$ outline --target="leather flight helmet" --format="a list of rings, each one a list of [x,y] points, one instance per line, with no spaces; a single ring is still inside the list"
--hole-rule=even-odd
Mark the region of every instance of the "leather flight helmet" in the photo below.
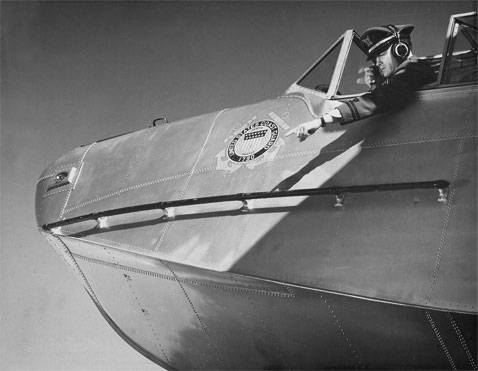
[[[368,60],[377,58],[376,57],[380,54],[392,46],[392,54],[400,60],[406,59],[410,55],[412,46],[410,34],[414,28],[414,26],[410,24],[405,25],[389,25],[369,28],[363,33],[361,38],[368,51]]]

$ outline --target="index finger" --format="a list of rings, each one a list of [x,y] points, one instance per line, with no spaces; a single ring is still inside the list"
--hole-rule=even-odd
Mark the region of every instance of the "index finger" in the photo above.
[[[287,137],[293,134],[296,134],[297,132],[297,127],[291,130],[285,134],[285,137]]]

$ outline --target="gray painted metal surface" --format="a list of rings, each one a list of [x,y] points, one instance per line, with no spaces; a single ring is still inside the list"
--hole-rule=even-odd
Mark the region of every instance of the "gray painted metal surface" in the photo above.
[[[338,103],[323,94],[294,85],[283,96],[248,106],[230,109],[172,123],[167,123],[74,149],[47,168],[37,184],[36,210],[38,226],[94,212],[155,202],[249,192],[431,181],[440,179],[451,183],[442,195],[435,188],[349,194],[341,201],[331,196],[254,200],[246,205],[235,200],[213,205],[192,205],[181,208],[145,211],[105,218],[42,231],[80,279],[104,316],[135,348],[164,367],[178,369],[362,369],[476,369],[477,291],[476,179],[477,159],[477,82],[447,86],[438,85],[418,92],[413,102],[403,110],[380,115],[343,127],[326,127],[302,143],[283,136],[290,128],[318,116]]]

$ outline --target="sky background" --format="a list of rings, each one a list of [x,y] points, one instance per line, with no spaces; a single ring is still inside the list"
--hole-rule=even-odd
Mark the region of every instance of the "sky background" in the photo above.
[[[278,96],[292,83],[347,29],[355,28],[359,33],[372,26],[411,23],[416,26],[412,36],[415,55],[430,55],[442,53],[449,15],[476,10],[476,1],[357,1],[342,1],[151,1],[53,2],[1,1],[1,115],[0,138],[1,162],[0,338],[0,370],[155,370],[159,368],[128,346],[108,325],[72,273],[37,230],[34,211],[35,183],[47,165],[66,152],[82,144],[149,126],[155,118],[165,116],[172,121],[229,107],[239,106]]]

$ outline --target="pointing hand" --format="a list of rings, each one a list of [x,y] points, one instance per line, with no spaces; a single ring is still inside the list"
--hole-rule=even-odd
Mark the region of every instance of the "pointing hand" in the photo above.
[[[321,120],[319,119],[315,119],[308,122],[299,125],[295,128],[286,133],[285,136],[289,136],[293,134],[296,134],[300,141],[306,140],[305,139],[312,134],[321,127]]]

